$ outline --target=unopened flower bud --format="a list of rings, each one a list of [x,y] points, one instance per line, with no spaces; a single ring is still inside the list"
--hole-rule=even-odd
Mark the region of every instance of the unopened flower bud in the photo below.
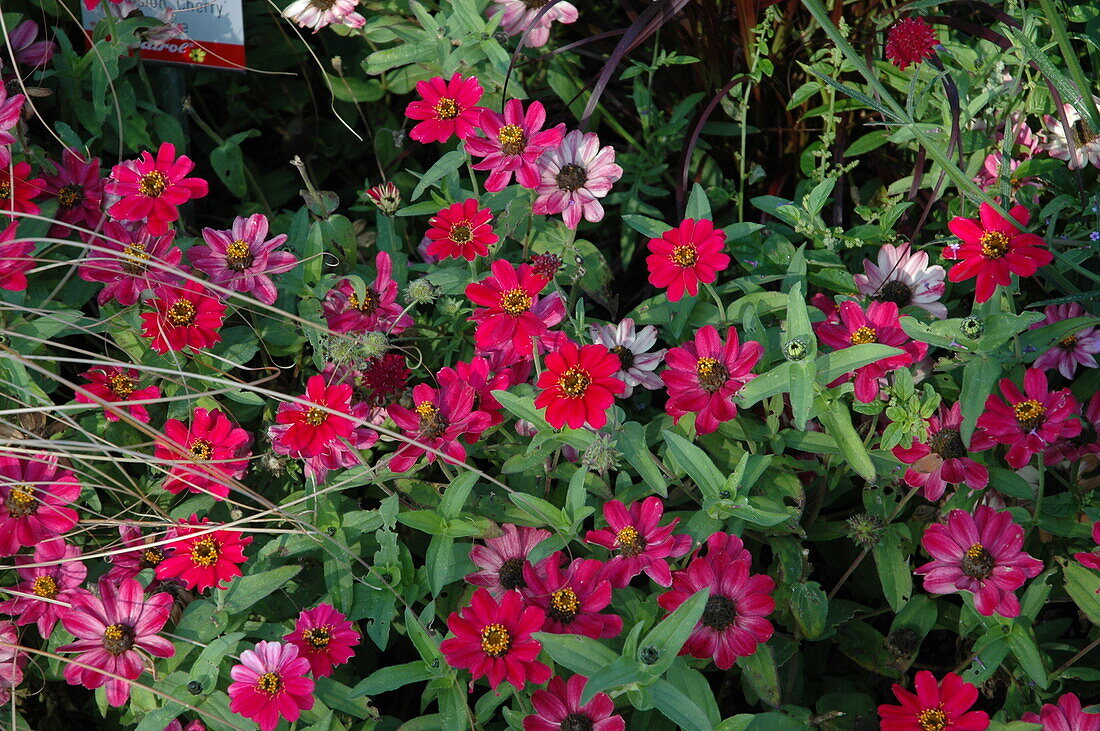
[[[426,278],[421,278],[411,282],[407,287],[406,296],[409,301],[417,304],[424,305],[433,303],[440,295],[441,289]]]
[[[200,695],[203,691],[203,685],[198,681],[192,680],[187,685],[187,691],[192,695]]]
[[[616,449],[614,440],[608,434],[598,434],[595,439],[584,452],[581,461],[583,465],[602,474],[618,468],[621,453]]]
[[[982,320],[974,317],[967,317],[962,322],[960,326],[962,334],[971,339],[977,339],[984,333],[984,324]]]
[[[794,338],[783,344],[783,354],[786,360],[794,362],[803,360],[807,355],[809,351],[807,344],[803,338]]]
[[[557,255],[550,253],[534,255],[531,260],[531,265],[536,274],[551,280],[561,268],[563,264],[562,259]]]
[[[385,354],[390,348],[390,343],[388,338],[385,333],[377,331],[368,331],[363,334],[360,343],[360,353],[365,358],[378,358]]]
[[[393,215],[400,206],[401,200],[401,195],[399,190],[394,183],[388,181],[381,184],[374,186],[367,190],[367,195],[376,206],[386,215]]]
[[[882,519],[864,512],[851,517],[848,521],[849,536],[854,542],[866,549],[877,544],[884,529]]]
[[[646,665],[654,665],[660,658],[661,653],[659,648],[653,645],[646,645],[639,649],[639,658],[642,663]]]

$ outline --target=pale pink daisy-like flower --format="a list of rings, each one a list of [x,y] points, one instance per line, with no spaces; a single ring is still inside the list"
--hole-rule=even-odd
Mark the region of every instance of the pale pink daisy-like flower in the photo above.
[[[15,594],[7,601],[0,603],[0,612],[14,616],[17,625],[36,624],[42,639],[48,639],[67,604],[86,578],[88,568],[79,559],[81,552],[78,547],[67,544],[61,539],[54,539],[37,544],[33,556],[18,556],[15,560],[21,582],[14,587]]]
[[[535,189],[538,195],[531,210],[536,215],[551,215],[561,213],[568,228],[576,229],[582,217],[591,222],[602,221],[605,212],[598,199],[606,196],[614,183],[622,177],[623,169],[615,163],[615,151],[610,145],[601,148],[596,134],[573,130],[565,136],[560,146],[546,151],[538,161],[541,181]]]
[[[1044,370],[1057,369],[1060,374],[1067,379],[1074,379],[1078,365],[1088,368],[1097,368],[1098,364],[1094,356],[1100,352],[1100,331],[1095,327],[1087,327],[1063,338],[1050,349],[1035,360],[1033,367]],[[1089,316],[1080,304],[1069,303],[1060,305],[1051,305],[1044,308],[1045,319],[1032,325],[1032,330],[1066,320]]]
[[[470,558],[480,570],[464,577],[471,585],[487,587],[493,595],[498,596],[510,590],[525,589],[527,585],[524,575],[524,566],[530,566],[528,556],[536,546],[551,536],[549,531],[537,528],[502,524],[503,535],[485,540],[485,546],[475,545],[470,549]]]
[[[574,5],[563,0],[547,10],[537,22],[533,23],[540,12],[547,4],[547,0],[494,0],[488,12],[488,17],[501,16],[500,28],[509,36],[519,35],[530,28],[525,45],[529,47],[541,47],[548,42],[551,25],[555,21],[565,24],[575,23],[578,18],[578,10]]]
[[[297,23],[300,27],[312,29],[315,34],[322,28],[334,24],[342,24],[354,29],[362,27],[365,23],[365,18],[354,11],[358,4],[357,0],[295,0],[281,13],[284,17]]]
[[[273,731],[279,724],[280,716],[293,723],[299,718],[302,710],[311,710],[315,701],[313,694],[315,682],[305,676],[310,670],[310,662],[304,657],[300,657],[297,645],[287,643],[260,641],[253,650],[245,650],[240,654],[241,663],[231,669],[231,678],[235,681],[229,686],[230,710],[256,722],[262,731]]]
[[[1084,711],[1080,699],[1073,693],[1066,693],[1059,698],[1056,705],[1048,703],[1043,705],[1039,714],[1031,713],[1025,713],[1020,720],[1029,723],[1042,724],[1042,731],[1100,731],[1100,713],[1089,713]]]
[[[1047,137],[1046,150],[1051,157],[1068,161],[1068,168],[1072,170],[1083,168],[1090,164],[1100,169],[1100,133],[1091,129],[1087,121],[1083,119],[1075,107],[1069,103],[1064,103],[1063,109],[1072,137],[1072,154],[1070,148],[1070,143],[1060,117],[1045,114],[1043,120]],[[1100,98],[1093,98],[1100,104]]]
[[[854,279],[861,294],[880,301],[894,302],[899,309],[909,305],[920,307],[935,317],[945,319],[948,313],[946,306],[939,301],[946,289],[945,281],[946,273],[943,267],[938,265],[929,266],[927,252],[913,251],[909,242],[896,246],[886,243],[878,250],[877,265],[866,259],[864,265],[865,274],[854,274]]]
[[[247,218],[236,217],[230,230],[203,229],[202,234],[207,245],[193,246],[188,252],[189,259],[196,268],[208,275],[208,282],[239,292],[249,293],[264,304],[274,304],[279,293],[268,275],[290,271],[298,263],[295,254],[274,249],[287,241],[287,235],[281,234],[267,239],[269,223],[263,214],[255,214]]]
[[[524,114],[522,101],[510,98],[505,105],[503,115],[487,109],[481,113],[480,122],[481,130],[487,137],[471,135],[465,141],[466,152],[484,159],[473,165],[474,170],[491,170],[485,185],[486,191],[499,191],[509,184],[514,171],[519,184],[524,188],[535,189],[539,185],[541,178],[536,162],[544,152],[559,145],[565,133],[565,125],[561,124],[546,130],[541,130],[546,120],[546,113],[542,104],[534,100]]]
[[[0,623],[0,706],[6,706],[11,699],[12,692],[23,680],[23,669],[27,660],[27,654],[18,649],[19,641],[18,633],[15,623],[3,619]]]
[[[663,381],[654,371],[663,361],[666,349],[662,348],[652,352],[647,352],[655,345],[658,333],[656,327],[649,325],[636,332],[634,319],[625,318],[617,325],[590,325],[589,332],[594,343],[605,345],[619,360],[621,368],[614,376],[626,383],[626,390],[620,395],[625,398],[631,396],[635,386],[641,386],[648,390],[662,389]]]

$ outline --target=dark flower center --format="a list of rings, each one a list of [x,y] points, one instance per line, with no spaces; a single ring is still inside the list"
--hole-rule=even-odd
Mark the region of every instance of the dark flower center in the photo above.
[[[504,125],[498,133],[498,139],[501,145],[502,151],[507,155],[519,155],[523,153],[526,147],[527,139],[523,132],[522,128],[516,125]]]
[[[219,560],[220,554],[220,547],[216,540],[209,536],[207,536],[198,541],[192,546],[191,553],[192,562],[197,566],[208,567],[212,566]]]
[[[617,356],[620,362],[621,370],[626,371],[632,367],[635,359],[633,352],[628,348],[622,345],[617,345],[610,348],[610,351]]]
[[[433,404],[429,402],[422,402],[416,406],[414,410],[419,416],[419,430],[421,437],[428,439],[438,439],[445,433],[447,425],[446,421],[441,415],[438,408]]]
[[[150,197],[160,197],[167,188],[168,181],[165,175],[159,171],[153,171],[142,176],[139,183],[139,192],[143,195]]]
[[[362,303],[354,292],[348,296],[350,306],[366,315],[372,314],[378,306],[379,302],[377,294],[369,287],[365,288]]]
[[[1046,408],[1037,401],[1033,399],[1017,403],[1013,408],[1014,415],[1020,427],[1026,431],[1033,431],[1042,426],[1045,421]]]
[[[619,546],[621,554],[626,557],[634,557],[644,552],[645,548],[645,540],[633,526],[625,526],[616,533],[616,541]]]
[[[196,314],[196,306],[189,300],[181,298],[175,301],[167,310],[167,318],[173,325],[181,327],[193,325]]]
[[[524,559],[520,558],[512,558],[504,561],[501,566],[498,572],[499,581],[502,587],[507,590],[527,588],[527,585],[523,576],[523,570]]]
[[[0,182],[0,198],[6,199],[11,197],[11,186],[10,182]]]
[[[980,580],[984,580],[991,576],[995,563],[995,559],[988,549],[981,544],[974,544],[965,552],[961,564],[961,571],[968,577]]]
[[[142,569],[154,568],[160,564],[164,558],[164,553],[160,548],[154,547],[143,550],[139,564]]]
[[[329,626],[322,626],[316,628],[303,630],[302,635],[303,640],[314,650],[324,650],[328,648],[331,640],[331,631]]]
[[[698,360],[696,369],[700,386],[708,393],[713,394],[718,392],[727,382],[730,376],[729,372],[725,365],[714,358],[705,357]]]
[[[130,274],[139,274],[147,270],[148,267],[146,263],[150,258],[150,254],[146,251],[144,244],[136,242],[127,245],[123,252],[123,259],[121,266],[124,271]]]
[[[698,252],[694,246],[686,245],[681,245],[674,248],[669,257],[671,262],[681,267],[686,268],[694,266],[698,260]]]
[[[268,695],[277,695],[282,689],[283,685],[280,676],[276,673],[270,671],[259,676],[256,686],[257,690]]]
[[[453,243],[460,244],[464,244],[468,243],[473,239],[472,230],[468,222],[465,221],[452,227],[448,236]]]
[[[84,188],[80,185],[73,184],[62,187],[57,191],[57,197],[59,202],[62,207],[72,207],[82,200],[84,196],[83,192]]]
[[[327,420],[328,416],[327,412],[315,407],[310,407],[306,412],[304,419],[305,422],[311,426],[317,427],[324,423]]]
[[[438,101],[434,109],[439,120],[448,120],[453,119],[459,115],[460,111],[458,105],[454,99],[444,97]]]
[[[921,710],[917,717],[918,726],[923,731],[944,731],[947,727],[948,720],[943,710],[939,708]]]
[[[587,172],[585,168],[573,163],[569,163],[561,167],[559,172],[555,177],[556,182],[559,189],[569,192],[574,192],[584,186],[588,179]]]
[[[124,398],[130,395],[135,389],[134,381],[127,375],[119,373],[108,378],[108,385],[111,391],[119,398]]]
[[[226,250],[226,266],[231,270],[240,272],[245,270],[253,264],[254,260],[254,256],[251,251],[249,243],[241,239],[237,239],[230,243]]]
[[[961,458],[967,456],[967,451],[958,430],[944,429],[931,436],[929,442],[929,446],[934,453],[945,459]]]
[[[481,646],[483,651],[491,657],[496,658],[501,657],[509,652],[511,644],[511,636],[507,629],[501,624],[497,623],[493,623],[485,627],[481,632]]]
[[[1077,119],[1071,126],[1075,144],[1079,148],[1096,140],[1098,135],[1092,132],[1085,121],[1082,119]]]
[[[553,277],[562,266],[563,263],[561,258],[554,254],[540,254],[532,257],[531,262],[532,267],[535,273],[542,277],[549,279]]]
[[[1009,239],[1004,233],[997,231],[987,231],[982,234],[980,240],[981,252],[982,256],[988,259],[998,259],[1003,257],[1010,251]]]
[[[34,579],[32,592],[37,596],[52,599],[56,597],[59,593],[59,588],[54,578],[49,576],[39,576]]]
[[[579,597],[571,587],[565,587],[552,593],[550,601],[550,609],[548,613],[551,619],[564,624],[570,624],[576,616],[580,607]]]
[[[861,326],[850,334],[850,343],[853,345],[877,343],[877,334],[874,328],[866,326]]]
[[[913,296],[913,291],[911,287],[905,283],[898,280],[889,280],[883,284],[875,298],[880,301],[893,302],[900,308],[907,306],[911,303]]]
[[[1076,349],[1078,341],[1076,335],[1069,335],[1060,340],[1056,347],[1066,352],[1072,352]]]
[[[501,295],[500,305],[501,309],[507,314],[513,316],[518,316],[530,310],[532,302],[531,296],[525,290],[516,288],[505,292]]]
[[[316,8],[322,11],[328,11],[336,4],[336,0],[311,0],[311,5]]]
[[[550,0],[523,0],[523,3],[526,8],[534,10],[540,9],[546,5]]]
[[[38,502],[35,496],[35,492],[34,488],[23,485],[19,485],[11,488],[6,500],[5,505],[10,516],[14,518],[24,518],[37,513],[38,508]]]
[[[592,731],[594,725],[591,719],[586,715],[582,713],[574,713],[563,719],[560,725],[561,731]],[[540,0],[544,3],[549,0]],[[533,0],[525,0],[525,2],[530,2]]]
[[[735,602],[726,596],[715,595],[708,598],[701,620],[702,624],[717,631],[722,631],[735,621],[737,617]]]
[[[592,382],[591,377],[588,372],[577,366],[572,366],[563,373],[559,381],[559,387],[561,391],[566,397],[573,398],[582,397],[587,391]]]
[[[134,644],[135,635],[132,626],[125,624],[118,623],[107,626],[103,633],[104,647],[106,651],[116,656],[120,655],[130,650]]]

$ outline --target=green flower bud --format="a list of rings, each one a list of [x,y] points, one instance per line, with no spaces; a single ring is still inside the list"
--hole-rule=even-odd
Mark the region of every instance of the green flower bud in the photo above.
[[[974,317],[967,317],[962,322],[960,327],[963,335],[971,339],[977,339],[984,333],[984,324],[982,320]]]

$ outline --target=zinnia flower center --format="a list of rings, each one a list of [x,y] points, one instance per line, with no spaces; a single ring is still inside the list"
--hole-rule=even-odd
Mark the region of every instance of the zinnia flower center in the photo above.
[[[11,489],[7,498],[5,504],[10,516],[14,518],[23,518],[35,514],[38,508],[38,502],[35,496],[35,489],[24,485],[18,485]]]
[[[1070,353],[1076,349],[1078,341],[1076,335],[1069,335],[1058,342],[1057,347],[1062,350]]]
[[[194,564],[198,566],[207,567],[213,566],[218,560],[220,556],[220,546],[214,538],[207,536],[198,541],[192,546],[191,553],[191,557]]]
[[[503,152],[508,155],[519,155],[523,153],[525,149],[527,140],[523,132],[522,128],[516,125],[504,125],[498,133],[498,138]]]
[[[917,721],[918,725],[922,731],[943,731],[947,726],[947,718],[943,710],[936,708],[934,709],[926,709],[920,712],[917,717]]]
[[[725,365],[716,359],[706,357],[699,358],[696,368],[700,386],[708,393],[712,394],[717,392],[729,381],[729,372]]]
[[[524,560],[520,558],[512,558],[504,561],[498,571],[498,577],[501,585],[504,589],[509,590],[526,588],[527,585],[522,572]]]
[[[126,624],[116,623],[106,627],[103,637],[105,650],[115,656],[120,655],[128,651],[133,647],[135,635],[132,627]]]
[[[511,636],[507,629],[501,624],[497,623],[492,623],[481,630],[481,646],[483,651],[491,657],[496,658],[501,657],[509,652],[511,644]]]
[[[1079,148],[1096,140],[1098,135],[1092,132],[1083,119],[1077,119],[1071,126],[1074,139],[1077,147]]]
[[[111,391],[119,398],[124,398],[132,394],[135,389],[134,381],[127,375],[119,373],[108,378],[108,385]]]
[[[1044,423],[1045,419],[1046,410],[1038,401],[1031,399],[1016,404],[1013,408],[1014,415],[1019,425],[1026,431],[1032,431],[1039,428]]]
[[[193,442],[190,447],[192,458],[198,461],[207,461],[212,455],[213,450],[212,445],[209,441],[198,439]]]
[[[6,199],[11,197],[11,186],[10,182],[2,182],[0,185],[0,198]]]
[[[328,11],[335,5],[337,0],[311,0],[311,5],[316,8],[322,11]]]
[[[471,228],[465,220],[462,223],[452,226],[449,235],[450,240],[454,243],[459,244],[465,244],[470,242],[473,237]]]
[[[439,120],[449,120],[458,116],[460,112],[459,107],[454,99],[443,97],[437,103],[434,108]]]
[[[645,541],[634,526],[625,526],[616,533],[616,541],[623,556],[630,557],[636,556],[642,553],[645,548]]]
[[[123,261],[121,265],[124,271],[130,274],[138,274],[146,271],[148,267],[146,263],[151,257],[142,243],[134,242],[126,246],[123,251]]]
[[[735,602],[730,598],[719,595],[708,597],[700,622],[705,626],[720,632],[725,629],[736,620],[737,615]]]
[[[331,640],[331,629],[327,626],[323,626],[315,628],[303,630],[302,635],[303,640],[314,650],[324,650],[328,648]]]
[[[981,252],[982,256],[988,259],[998,259],[1003,257],[1009,252],[1009,239],[1004,233],[997,231],[985,231],[980,238]]]
[[[361,303],[359,299],[354,292],[348,296],[350,306],[366,315],[370,315],[377,307],[379,303],[378,296],[371,288],[367,287],[364,291],[364,296]]]
[[[517,316],[530,310],[532,302],[531,296],[524,289],[513,289],[505,292],[501,295],[500,305],[501,309],[507,314],[513,316]]]
[[[931,436],[929,442],[929,446],[932,451],[944,459],[962,458],[968,454],[965,446],[962,441],[959,431],[947,429],[944,429]]]
[[[32,592],[37,596],[52,599],[58,595],[59,589],[54,578],[49,576],[39,576],[34,579]]]
[[[853,345],[877,343],[877,334],[874,328],[863,326],[852,332],[850,336],[850,343]]]
[[[555,177],[556,185],[562,190],[569,192],[574,192],[584,186],[588,179],[588,175],[585,168],[574,163],[568,163],[563,166]]]
[[[441,437],[444,433],[446,429],[447,423],[442,417],[438,408],[430,402],[422,402],[413,409],[419,416],[419,430],[422,437],[430,439],[436,439]]]
[[[196,306],[189,300],[181,298],[177,300],[168,308],[167,315],[168,320],[175,326],[189,326],[193,324],[196,316]]]
[[[144,550],[141,555],[139,566],[143,569],[154,568],[160,564],[164,558],[163,550],[155,547],[151,547]]]
[[[311,426],[317,427],[324,423],[327,420],[328,416],[327,412],[315,407],[310,407],[306,412],[304,419],[305,422]]]
[[[686,245],[681,245],[674,248],[669,257],[672,263],[685,268],[694,266],[698,260],[698,252],[694,246]]]
[[[282,689],[283,685],[280,676],[276,673],[270,671],[259,676],[257,680],[256,687],[258,691],[271,695],[278,694]]]
[[[251,251],[249,243],[241,239],[236,239],[226,247],[226,260],[227,268],[234,271],[243,271],[253,264],[254,256]]]
[[[577,398],[583,396],[591,384],[592,380],[588,372],[577,366],[572,366],[566,370],[559,380],[559,388],[564,395],[570,398]]]
[[[912,302],[913,294],[912,288],[908,285],[898,280],[891,280],[884,283],[875,299],[882,301],[893,302],[900,308],[907,306]]]
[[[550,0],[522,0],[524,5],[527,9],[531,9],[535,10],[540,9],[546,5]]]
[[[986,547],[981,544],[974,544],[965,552],[961,564],[961,570],[966,576],[976,579],[983,580],[989,578],[995,565],[995,561],[993,556]]]
[[[582,713],[574,713],[563,719],[560,725],[561,731],[592,731],[594,725],[591,719],[586,715]],[[525,3],[538,2],[545,4],[549,0],[525,0]]]
[[[632,351],[624,345],[617,345],[610,348],[610,351],[617,356],[620,362],[621,370],[626,371],[632,367],[635,359]]]
[[[74,207],[79,201],[83,199],[83,186],[73,184],[62,187],[57,191],[57,197],[59,202],[62,207]]]
[[[549,614],[552,619],[563,624],[568,624],[572,622],[581,606],[577,595],[573,589],[569,587],[565,587],[552,593],[550,601],[550,609]]]
[[[153,171],[142,176],[139,183],[139,192],[143,195],[150,197],[160,197],[166,189],[168,184],[167,177],[161,171]]]

